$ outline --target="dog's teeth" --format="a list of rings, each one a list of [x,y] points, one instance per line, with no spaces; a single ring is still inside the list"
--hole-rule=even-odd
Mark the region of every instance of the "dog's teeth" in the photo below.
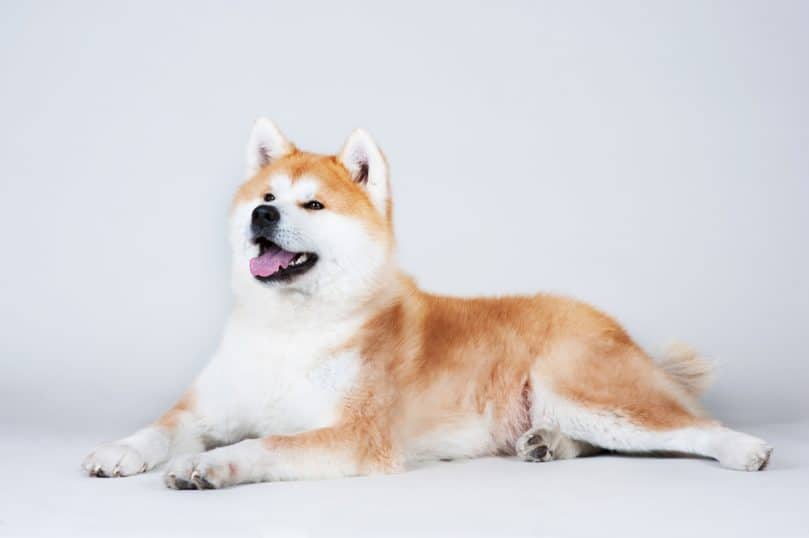
[[[301,254],[299,254],[291,261],[289,265],[291,266],[295,266],[300,265],[305,262],[308,258],[308,255],[305,253]]]

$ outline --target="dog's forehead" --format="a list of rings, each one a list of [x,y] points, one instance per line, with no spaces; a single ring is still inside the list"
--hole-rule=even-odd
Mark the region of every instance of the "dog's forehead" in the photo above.
[[[361,189],[352,180],[346,168],[333,156],[299,152],[280,159],[263,168],[241,185],[234,198],[233,208],[243,203],[252,204],[271,193],[279,200],[293,200],[298,202],[327,197],[330,207],[335,210],[344,205],[346,209],[356,206],[357,200],[363,196]]]
[[[305,175],[299,176],[293,179],[290,175],[282,172],[271,175],[269,179],[270,187],[277,199],[285,198],[300,199],[309,199],[315,196],[320,186],[319,179],[310,175]]]

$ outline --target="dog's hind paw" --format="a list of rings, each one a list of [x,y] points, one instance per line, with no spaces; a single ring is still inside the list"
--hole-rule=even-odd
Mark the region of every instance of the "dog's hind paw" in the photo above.
[[[764,469],[768,463],[773,449],[765,441],[743,433],[733,432],[732,435],[725,439],[721,447],[717,458],[722,466],[732,469],[747,471],[758,471]]]

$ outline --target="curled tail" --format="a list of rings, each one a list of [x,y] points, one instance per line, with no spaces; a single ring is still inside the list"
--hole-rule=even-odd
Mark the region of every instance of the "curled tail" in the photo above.
[[[706,390],[713,380],[714,364],[703,358],[694,350],[684,343],[676,343],[669,346],[659,364],[669,376],[692,396],[698,397]]]

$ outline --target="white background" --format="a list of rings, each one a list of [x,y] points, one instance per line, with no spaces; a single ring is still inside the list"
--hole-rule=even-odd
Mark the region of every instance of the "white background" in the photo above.
[[[391,162],[401,265],[429,290],[461,295],[551,291],[575,295],[615,315],[650,352],[674,338],[687,341],[722,364],[718,381],[706,398],[709,409],[733,425],[797,421],[808,417],[806,328],[809,320],[809,104],[809,4],[802,2],[396,2],[146,2],[3,2],[0,6],[0,328],[0,427],[31,432],[63,432],[121,436],[148,422],[174,401],[214,349],[230,303],[226,222],[229,199],[242,178],[243,149],[254,118],[269,115],[301,148],[335,153],[353,127],[364,126],[376,137]]]
[[[230,197],[242,177],[244,144],[255,116],[270,115],[301,148],[335,153],[354,126],[369,128],[388,155],[392,168],[401,263],[427,289],[456,294],[556,291],[582,298],[618,317],[649,351],[680,338],[720,361],[722,370],[707,403],[724,419],[743,422],[797,419],[809,409],[806,339],[809,316],[809,105],[809,5],[775,2],[574,4],[508,3],[492,6],[410,2],[383,6],[370,3],[3,3],[0,21],[0,164],[0,242],[2,246],[0,404],[3,421],[55,423],[76,427],[99,422],[128,430],[154,417],[177,396],[214,349],[230,302],[226,218]]]

